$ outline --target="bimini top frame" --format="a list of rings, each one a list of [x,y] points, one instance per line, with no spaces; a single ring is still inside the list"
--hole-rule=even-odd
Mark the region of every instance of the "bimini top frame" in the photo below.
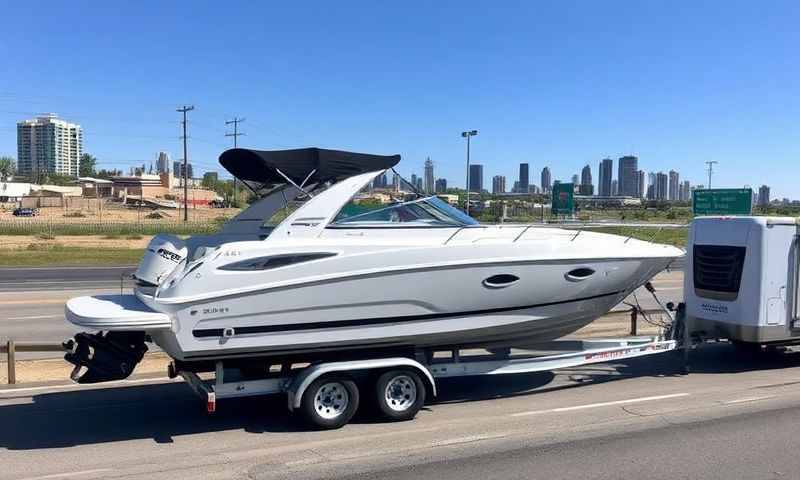
[[[321,185],[327,183],[335,183],[347,178],[368,172],[392,168],[401,160],[400,154],[386,156],[316,148],[269,151],[235,148],[223,152],[219,158],[220,164],[229,172],[260,196],[276,185],[289,184],[303,191],[303,187],[308,184]]]

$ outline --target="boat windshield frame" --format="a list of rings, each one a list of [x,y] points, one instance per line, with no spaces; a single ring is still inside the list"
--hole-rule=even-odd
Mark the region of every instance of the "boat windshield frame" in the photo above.
[[[460,228],[480,225],[479,222],[435,196],[427,196],[407,201],[395,203],[376,209],[340,219],[341,209],[326,228]],[[420,218],[406,221],[400,220],[369,220],[361,221],[357,219],[384,213],[391,215],[390,211],[404,209],[404,215],[412,215],[424,212],[430,217],[426,219]],[[413,205],[422,209],[408,209]]]

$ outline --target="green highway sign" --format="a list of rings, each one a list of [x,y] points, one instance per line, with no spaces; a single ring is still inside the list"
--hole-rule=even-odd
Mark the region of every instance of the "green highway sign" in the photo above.
[[[750,215],[752,212],[752,205],[753,193],[751,188],[743,188],[741,189],[702,189],[694,190],[692,200],[693,210],[694,216],[711,215]]]
[[[574,211],[574,200],[573,196],[574,192],[574,188],[573,183],[555,183],[552,188],[552,204],[551,211],[553,214],[564,215],[571,215]]]

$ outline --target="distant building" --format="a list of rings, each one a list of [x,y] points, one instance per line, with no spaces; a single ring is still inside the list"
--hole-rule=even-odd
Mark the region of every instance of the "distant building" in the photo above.
[[[600,163],[598,173],[598,196],[612,196],[613,165],[613,159],[605,158]]]
[[[615,179],[611,181],[610,194],[610,196],[619,196],[618,180]]]
[[[169,153],[161,151],[163,152],[159,152],[156,166],[156,170],[158,174],[165,173],[169,173],[170,163]]]
[[[527,192],[529,187],[529,163],[519,163],[519,178],[518,183],[514,191]]]
[[[470,164],[470,169],[469,192],[477,192],[479,193],[483,191],[483,164]]]
[[[654,199],[660,201],[664,201],[668,200],[668,175],[662,172],[657,172],[656,177],[655,192]]]
[[[83,152],[83,133],[80,125],[70,123],[60,119],[53,113],[33,119],[17,122],[17,173],[35,180],[39,180],[48,174],[56,174],[72,176],[77,176],[79,172],[79,162]]]
[[[669,191],[669,200],[674,201],[680,200],[679,193],[679,173],[673,170],[670,170],[669,173],[668,187]]]
[[[205,172],[203,176],[203,183],[208,185],[211,184],[218,182],[218,174],[219,173],[211,171],[213,172]],[[158,172],[161,173],[169,173],[167,172]]]
[[[618,159],[618,174],[617,178],[618,184],[618,194],[623,196],[639,197],[638,188],[639,184],[638,175],[638,159],[636,156],[628,155]]]
[[[401,181],[399,174],[395,172],[393,172],[392,180],[392,184],[391,186],[393,191],[398,192],[400,191],[400,187]]]
[[[682,202],[686,202],[690,201],[691,197],[691,188],[689,180],[685,180],[682,185],[683,187],[682,191],[681,200]]]
[[[638,188],[639,198],[646,198],[646,173],[642,170],[637,171],[638,179]]]
[[[447,189],[447,180],[444,178],[440,178],[435,180],[435,192],[438,193],[445,193]]]
[[[591,170],[590,165],[586,164],[581,171],[581,179],[580,183],[581,187],[589,186],[593,186]],[[587,189],[583,187],[583,191],[587,191]]]
[[[429,194],[434,193],[435,186],[434,171],[434,167],[433,163],[429,157],[425,160],[424,169],[424,191]]]
[[[655,200],[656,186],[656,174],[652,172],[647,174],[648,178],[648,183],[646,197],[649,200]]]
[[[410,180],[411,186],[415,189],[419,189],[417,188],[418,184],[418,178],[416,174],[412,174],[410,178]]]
[[[505,193],[506,189],[506,177],[501,175],[493,176],[492,187],[492,194],[500,194]]]
[[[551,173],[549,167],[544,167],[541,172],[541,188],[543,193],[549,193],[552,188],[552,180]]]
[[[770,187],[766,185],[762,185],[759,189],[758,194],[758,205],[762,207],[768,206],[770,203]]]
[[[576,186],[579,185],[579,178],[578,174],[573,174],[573,175],[571,179],[572,184]]]
[[[423,181],[422,177],[418,177],[416,178],[415,189],[419,192],[423,192]]]
[[[590,183],[588,184],[582,184],[578,185],[578,194],[581,195],[586,196],[590,196],[594,195],[594,185]]]
[[[180,178],[184,178],[184,170],[182,161],[174,161],[173,164],[173,176]],[[187,163],[187,173],[186,177],[190,178],[194,178],[193,171],[193,166],[191,163]]]

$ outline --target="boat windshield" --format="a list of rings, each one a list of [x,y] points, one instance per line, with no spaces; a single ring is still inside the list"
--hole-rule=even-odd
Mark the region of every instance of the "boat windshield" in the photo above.
[[[339,213],[330,226],[399,226],[398,224],[405,226],[463,226],[479,224],[476,220],[450,205],[437,197],[433,196],[384,206],[366,212],[357,210],[358,204],[348,204]]]

